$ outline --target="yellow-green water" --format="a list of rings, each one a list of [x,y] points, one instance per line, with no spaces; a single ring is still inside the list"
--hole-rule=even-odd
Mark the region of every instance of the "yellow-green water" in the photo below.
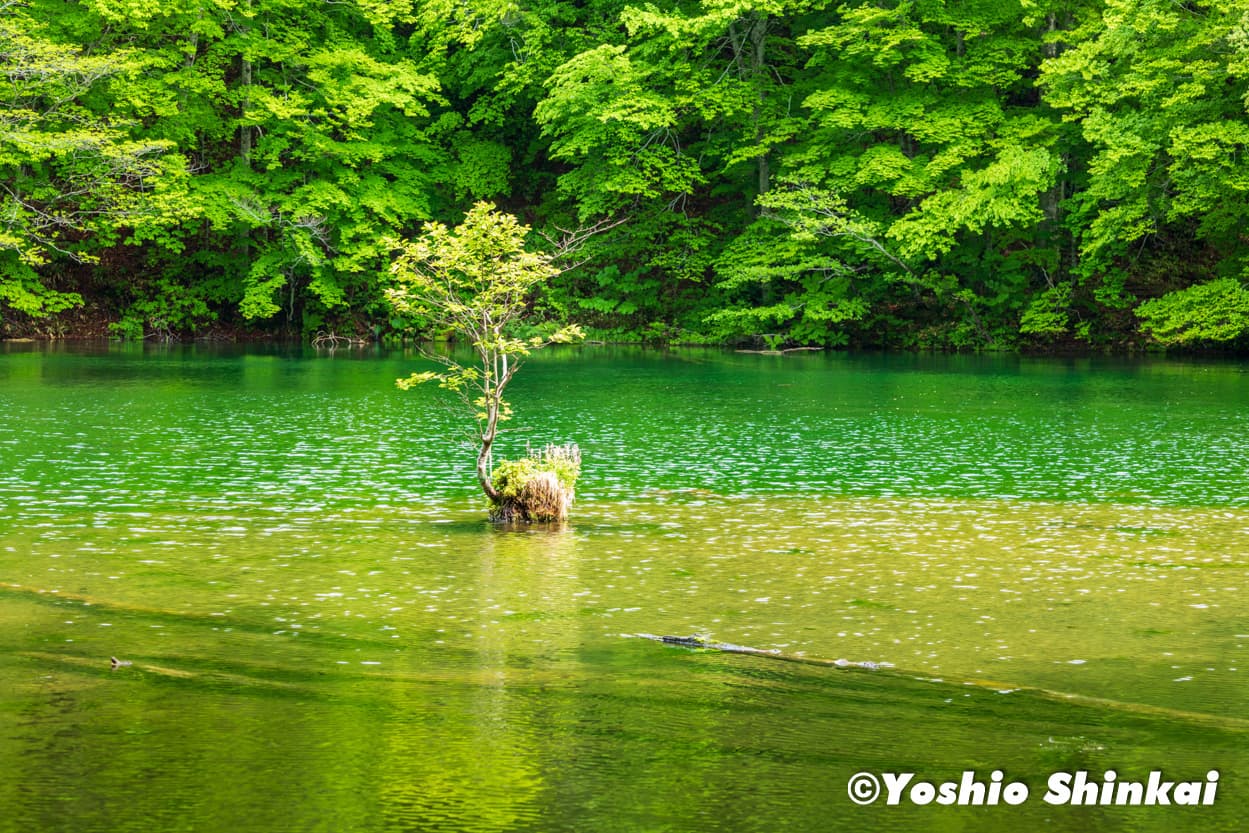
[[[455,424],[426,391],[406,396],[389,385],[415,362],[405,357],[160,349],[0,352],[0,822],[11,830],[860,830],[883,829],[1238,830],[1249,793],[1246,572],[1249,561],[1249,378],[1237,365],[901,357],[773,357],[585,350],[535,358],[519,378],[514,404],[531,431],[508,442],[579,440],[587,462],[573,521],[566,529],[500,530],[487,524],[470,484],[471,454],[447,439]],[[1048,773],[1066,768],[1199,779],[1212,767],[1223,772],[1218,802],[1203,808],[1048,807],[1039,800]],[[908,771],[933,782],[997,768],[1034,789],[1023,807],[855,807],[845,781],[855,771]],[[885,663],[874,673],[672,648],[626,635],[696,633],[794,656]],[[111,671],[111,655],[134,664]]]

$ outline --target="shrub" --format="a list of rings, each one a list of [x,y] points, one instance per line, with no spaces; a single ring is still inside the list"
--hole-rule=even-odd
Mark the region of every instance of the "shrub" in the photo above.
[[[1141,329],[1162,344],[1176,345],[1207,341],[1216,342],[1228,342],[1249,333],[1249,292],[1234,278],[1223,278],[1172,292],[1142,304],[1134,312],[1142,320]]]

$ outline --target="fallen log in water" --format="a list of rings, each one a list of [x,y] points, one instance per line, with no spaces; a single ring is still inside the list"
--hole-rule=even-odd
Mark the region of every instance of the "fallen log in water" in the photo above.
[[[1021,692],[1086,707],[1111,709],[1122,712],[1208,725],[1236,731],[1249,731],[1249,719],[1176,709],[1168,707],[1122,701],[1096,696],[984,679],[953,679],[945,677],[934,677],[894,670],[894,673],[933,684],[971,686],[1005,694]],[[762,649],[712,641],[704,636],[674,636],[637,633],[622,636],[634,638],[641,638],[686,648],[740,654],[800,664],[847,669],[884,670],[896,668],[892,663],[865,661],[858,662],[841,659],[832,660],[785,653],[775,649]]]
[[[816,351],[821,351],[825,349],[820,347],[803,346],[780,349],[762,349],[758,350],[750,349],[736,349],[735,353],[769,355],[784,355],[793,352]]]
[[[890,663],[880,663],[868,661],[852,661],[844,659],[829,660],[782,653],[775,649],[760,649],[729,643],[713,642],[704,637],[696,635],[686,636],[673,636],[638,633],[627,636],[636,637],[689,648],[766,657],[783,661],[837,668],[875,670],[892,667]]]

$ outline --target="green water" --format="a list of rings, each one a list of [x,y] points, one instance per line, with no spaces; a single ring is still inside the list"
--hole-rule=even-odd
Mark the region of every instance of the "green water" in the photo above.
[[[426,390],[403,394],[391,382],[418,365],[404,355],[192,348],[45,349],[2,345],[0,361],[0,830],[446,831],[1113,830],[1240,830],[1249,795],[1249,611],[1249,373],[1237,363],[657,352],[591,347],[537,356],[516,379],[513,400],[521,419],[504,452],[550,441],[578,440],[587,464],[569,527],[511,532],[490,527],[471,487],[472,452],[456,442],[457,420]],[[1153,769],[1186,781],[1220,769],[1218,801],[1207,807],[1051,807],[1041,800],[1049,773],[1080,769],[1143,781]],[[855,772],[912,772],[933,783],[1000,769],[1032,790],[1021,807],[855,806],[846,781]],[[883,663],[875,672],[674,648],[627,635],[698,633],[793,656]],[[134,664],[111,671],[110,655]]]

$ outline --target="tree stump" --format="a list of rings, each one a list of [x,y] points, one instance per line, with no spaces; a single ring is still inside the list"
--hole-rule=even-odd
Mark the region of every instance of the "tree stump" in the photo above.
[[[501,523],[530,522],[545,523],[566,521],[575,496],[575,484],[580,472],[580,453],[577,445],[571,443],[562,446],[548,445],[540,452],[530,452],[528,456],[514,461],[505,461],[497,467],[491,479],[499,497],[494,501],[490,511],[490,520]]]

